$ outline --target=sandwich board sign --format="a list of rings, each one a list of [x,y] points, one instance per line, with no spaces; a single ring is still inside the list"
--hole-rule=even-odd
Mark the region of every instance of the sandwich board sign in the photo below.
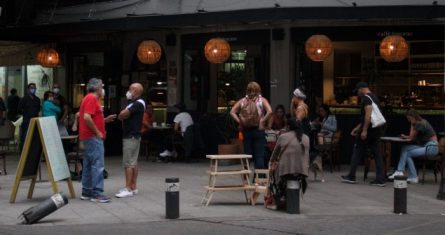
[[[75,197],[74,189],[72,183],[70,172],[56,121],[55,117],[40,117],[38,118],[32,118],[30,122],[20,158],[10,199],[10,203],[14,203],[16,198],[19,187],[21,181],[27,180],[31,180],[31,182],[28,193],[28,199],[32,198],[33,192],[37,177],[38,170],[42,155],[44,156],[47,167],[49,179],[52,185],[53,193],[59,193],[57,182],[64,180],[66,180],[72,198]]]

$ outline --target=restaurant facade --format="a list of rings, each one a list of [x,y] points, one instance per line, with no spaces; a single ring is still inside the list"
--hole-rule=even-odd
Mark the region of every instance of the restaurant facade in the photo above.
[[[44,73],[49,76],[49,83],[57,82],[62,85],[62,92],[76,109],[85,93],[85,83],[92,77],[101,77],[106,85],[107,95],[103,101],[107,111],[111,113],[117,113],[126,101],[124,95],[129,84],[133,82],[141,82],[145,88],[144,97],[155,105],[158,122],[167,121],[169,106],[183,101],[198,120],[204,114],[224,113],[233,103],[244,95],[246,83],[256,81],[261,85],[263,96],[269,99],[273,108],[280,103],[289,108],[292,92],[296,87],[304,86],[314,118],[317,105],[324,103],[329,104],[338,117],[340,127],[345,130],[350,129],[356,119],[358,99],[352,91],[357,81],[366,81],[381,100],[388,118],[398,124],[387,130],[394,133],[404,130],[408,123],[402,118],[407,107],[415,107],[439,130],[444,130],[444,16],[445,9],[443,1],[406,1],[402,4],[392,3],[370,3],[366,1],[356,1],[346,5],[333,1],[292,3],[284,0],[278,6],[269,1],[261,1],[235,7],[231,1],[193,5],[197,8],[186,10],[183,3],[167,6],[159,1],[148,1],[158,3],[157,8],[144,1],[120,1],[105,3],[98,2],[95,14],[85,20],[73,19],[76,13],[92,7],[88,5],[69,6],[55,10],[51,24],[34,23],[46,16],[40,13],[32,25],[19,26],[2,30],[0,39],[11,42],[30,43],[36,48],[53,47],[60,53],[61,61],[58,67],[47,69],[38,65],[32,57],[31,49],[17,50],[8,54],[4,52],[0,58],[0,95],[5,98],[8,90],[14,86],[22,92],[26,84],[37,79],[40,85]],[[379,53],[379,44],[386,36],[401,35],[409,45],[408,57],[399,62],[386,62]],[[324,61],[312,61],[305,52],[305,41],[313,35],[325,35],[331,40],[332,52]],[[205,56],[204,46],[211,38],[221,38],[227,41],[231,48],[231,54],[225,62],[220,64],[210,63]],[[162,47],[162,56],[156,64],[142,64],[137,57],[138,46],[145,40],[155,40]],[[140,8],[122,17],[121,10],[111,13],[105,10],[125,3],[138,3]],[[11,55],[17,58],[13,63],[7,62]],[[174,10],[175,5],[183,10]],[[346,134],[344,140],[350,143]]]

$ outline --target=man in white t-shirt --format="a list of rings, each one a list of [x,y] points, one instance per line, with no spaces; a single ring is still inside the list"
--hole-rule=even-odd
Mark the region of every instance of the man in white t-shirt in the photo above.
[[[177,104],[173,106],[178,110],[178,114],[175,116],[173,121],[174,123],[174,128],[175,132],[180,132],[183,138],[185,132],[187,128],[188,127],[194,124],[192,118],[190,114],[186,112],[186,108],[185,104],[181,103]],[[166,157],[173,156],[176,154],[173,148],[173,143],[171,142],[171,138],[167,138],[165,142],[165,149],[162,153],[158,154],[162,157]],[[174,137],[177,138],[177,136]]]

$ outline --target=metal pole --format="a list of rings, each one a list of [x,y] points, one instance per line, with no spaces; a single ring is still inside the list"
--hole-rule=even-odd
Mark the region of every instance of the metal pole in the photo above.
[[[49,198],[44,201],[36,206],[30,208],[23,212],[19,217],[22,223],[27,224],[32,224],[36,222],[55,211],[65,205],[68,204],[68,200],[66,196],[60,193],[58,193]]]
[[[179,178],[166,178],[165,180],[167,188],[165,193],[166,203],[166,218],[169,219],[175,219],[179,217]]]
[[[286,211],[291,214],[299,214],[300,212],[299,198],[300,192],[300,184],[298,180],[287,180],[286,193]]]
[[[394,213],[401,214],[406,214],[407,212],[407,177],[405,176],[395,176],[394,179]]]
[[[439,191],[437,195],[437,199],[441,200],[445,200],[445,179],[444,168],[442,165],[442,169],[441,176],[442,174],[440,185]],[[443,156],[442,163],[443,164],[445,164],[445,156]]]

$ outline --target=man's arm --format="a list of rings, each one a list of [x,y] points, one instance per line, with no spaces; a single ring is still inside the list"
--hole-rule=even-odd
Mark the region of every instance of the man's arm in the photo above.
[[[364,140],[367,138],[367,131],[369,126],[371,122],[372,105],[369,105],[365,106],[365,114],[363,126],[361,134],[361,139]]]
[[[240,106],[241,104],[239,100],[232,108],[230,112],[231,117],[235,120],[238,125],[242,124],[241,123],[241,122],[237,114],[239,112]]]
[[[118,119],[121,120],[122,120],[126,119],[130,117],[130,111],[126,108],[120,112],[118,116]]]

